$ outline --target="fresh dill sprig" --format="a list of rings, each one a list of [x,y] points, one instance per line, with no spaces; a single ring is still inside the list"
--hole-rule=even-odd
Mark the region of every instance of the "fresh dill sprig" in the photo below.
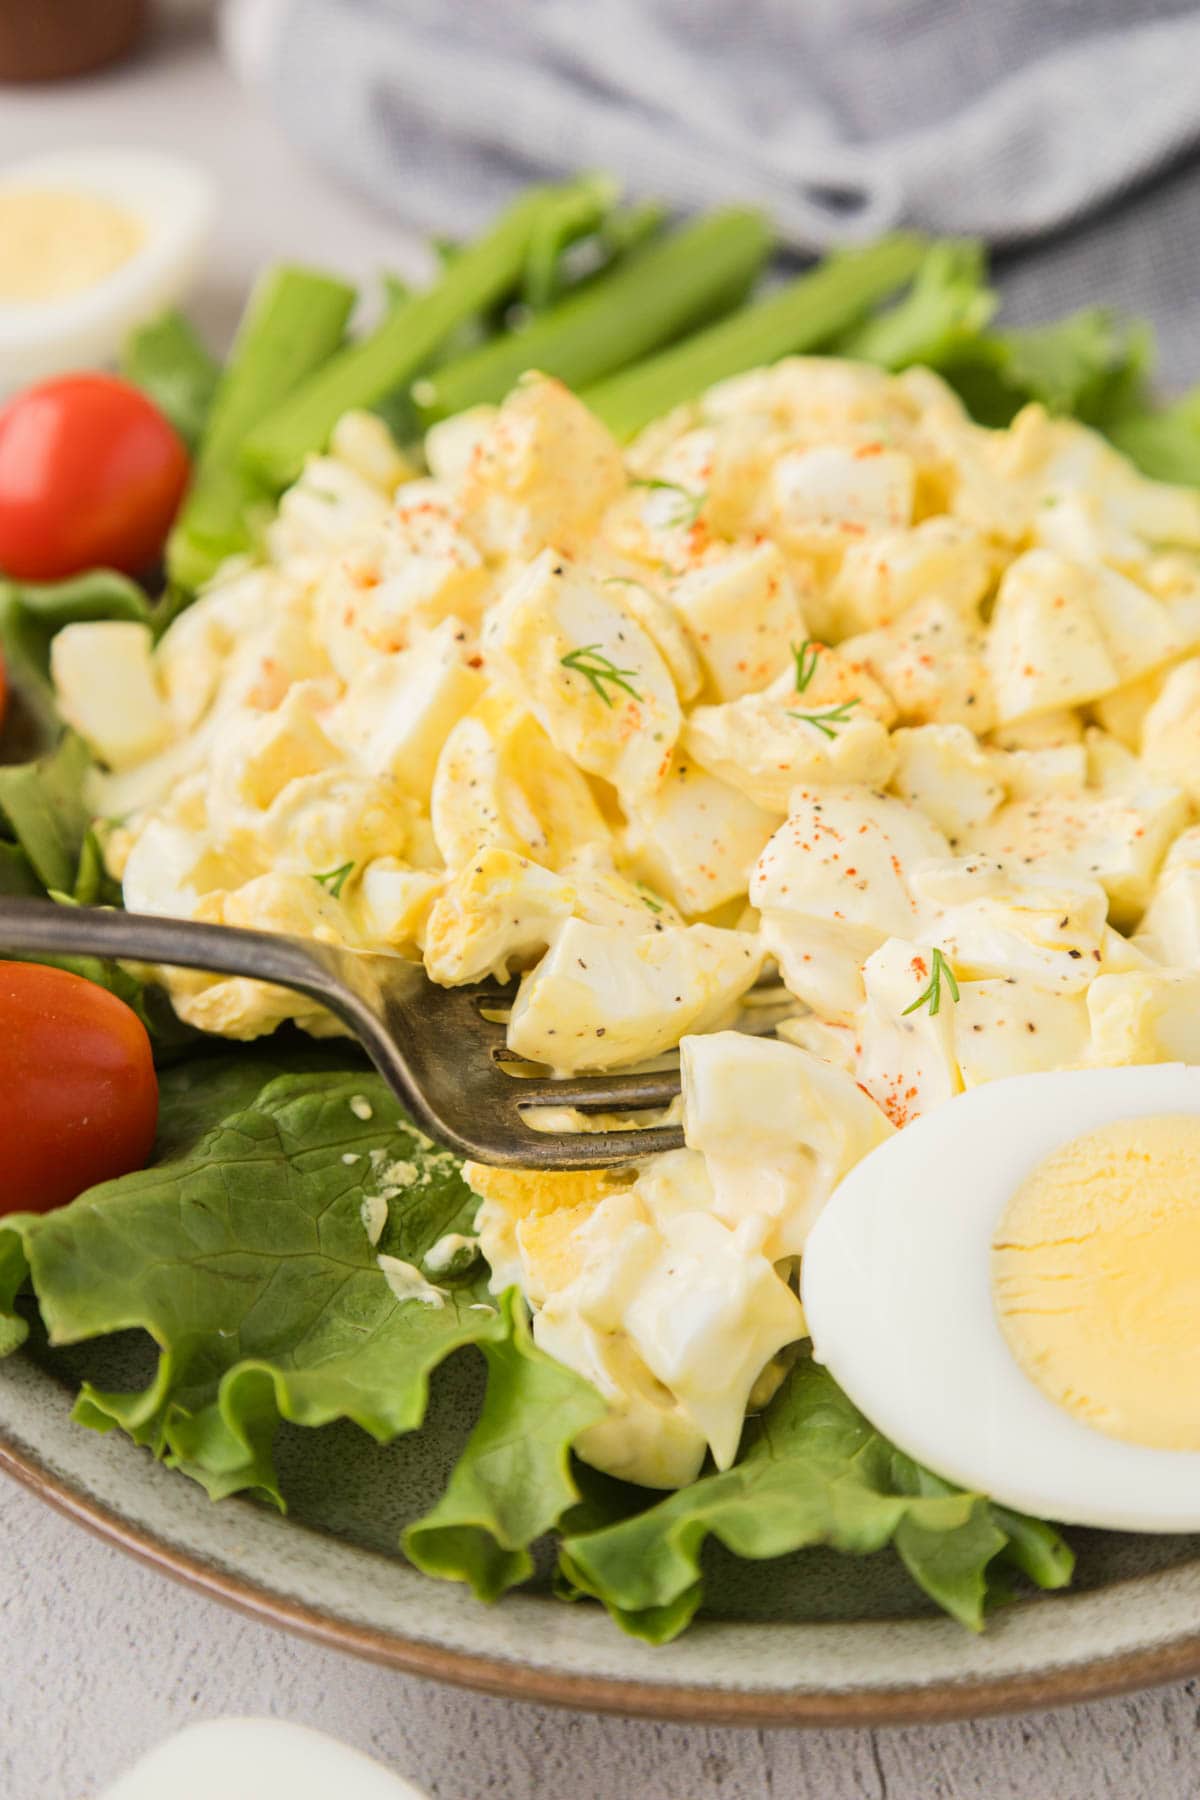
[[[639,881],[636,885],[639,896],[645,906],[653,913],[657,915],[664,911],[664,903],[644,884]]]
[[[632,479],[629,485],[654,491],[668,491],[680,496],[680,503],[665,523],[670,527],[691,527],[696,523],[708,497],[707,490],[692,490],[678,483],[656,477]]]
[[[637,670],[620,668],[603,651],[598,643],[575,648],[560,658],[561,665],[584,676],[605,705],[611,708],[614,702],[604,683],[609,683],[621,689],[640,702],[642,697],[628,679],[637,674]]]
[[[794,643],[790,647],[795,665],[795,692],[804,693],[812,681],[823,645],[807,637],[798,647]]]
[[[904,1009],[902,1016],[907,1016],[927,1004],[930,1017],[936,1016],[940,1010],[943,977],[952,998],[956,1003],[960,997],[957,981],[949,963],[940,949],[934,948],[932,955],[932,969],[929,984],[912,1004]]]
[[[860,702],[856,697],[832,707],[818,712],[805,712],[789,711],[788,716],[805,722],[815,727],[828,739],[835,739],[838,728],[849,722],[849,714]]]
[[[314,874],[312,878],[321,885],[335,898],[339,898],[347,880],[356,867],[355,861],[351,860],[330,871]]]

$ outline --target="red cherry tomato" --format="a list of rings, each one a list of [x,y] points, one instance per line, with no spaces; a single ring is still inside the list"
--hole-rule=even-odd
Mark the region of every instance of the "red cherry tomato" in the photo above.
[[[20,1210],[47,1211],[68,1201],[92,1185],[143,1167],[151,1153],[157,1120],[158,1091],[148,1034],[133,1011],[108,991],[72,973],[38,965],[0,961],[0,1214]]]
[[[181,439],[157,408],[132,384],[105,374],[86,373],[47,380],[15,396],[0,412],[0,573],[26,580],[57,580],[100,565],[139,575],[157,560],[188,481],[188,457]]]

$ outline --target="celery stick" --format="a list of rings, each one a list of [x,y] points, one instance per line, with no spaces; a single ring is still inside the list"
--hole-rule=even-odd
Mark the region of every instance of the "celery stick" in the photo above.
[[[201,445],[191,489],[167,545],[167,570],[172,581],[191,589],[209,577],[225,556],[250,546],[252,511],[264,498],[260,483],[248,479],[237,460],[240,447],[250,428],[332,354],[341,341],[355,297],[354,288],[318,272],[285,264],[268,272],[256,286],[245,311],[228,364],[219,382]]]
[[[270,270],[252,292],[224,375],[220,383],[201,450],[201,466],[230,459],[252,427],[287,393],[324,362],[339,344],[355,298],[355,289],[332,277],[306,268],[282,265]]]
[[[584,390],[583,397],[620,439],[632,438],[646,423],[696,396],[716,382],[750,368],[817,347],[850,326],[914,274],[928,245],[915,234],[897,233],[863,249],[839,253],[812,272],[677,345]]]
[[[622,260],[612,272],[599,275],[522,329],[495,339],[467,357],[429,374],[413,387],[423,421],[428,424],[475,404],[502,399],[522,373],[533,367],[582,389],[742,300],[771,247],[763,215],[753,210],[727,209],[702,218]]]
[[[964,347],[973,348],[997,308],[998,298],[987,286],[986,250],[978,240],[942,239],[931,244],[910,287],[897,303],[871,316],[837,338],[831,349],[839,356],[875,363],[896,371],[916,363],[941,369]]]
[[[563,284],[562,258],[568,247],[579,239],[600,229],[613,209],[620,191],[610,176],[594,175],[582,178],[577,187],[567,191],[555,206],[546,208],[532,234],[526,256],[522,282],[522,297],[526,305],[536,311],[543,310],[559,298]]]
[[[648,199],[615,209],[600,227],[600,237],[610,256],[616,258],[630,254],[656,235],[667,220],[667,209],[660,201]]]
[[[323,448],[338,417],[351,408],[369,408],[414,377],[461,322],[481,313],[515,290],[521,278],[530,244],[547,209],[559,207],[566,189],[541,187],[530,191],[509,208],[487,234],[457,252],[432,287],[394,308],[371,335],[345,349],[304,383],[249,434],[243,449],[243,465],[270,489],[279,491],[299,474],[306,454]]]

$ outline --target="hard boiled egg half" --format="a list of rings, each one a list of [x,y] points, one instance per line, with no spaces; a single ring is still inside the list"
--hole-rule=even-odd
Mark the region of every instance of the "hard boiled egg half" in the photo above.
[[[937,1474],[1006,1504],[1055,1521],[1148,1532],[1200,1530],[1200,1069],[1182,1064],[1038,1074],[994,1082],[960,1095],[888,1139],[851,1170],[831,1197],[804,1247],[802,1297],[816,1355],[877,1429]]]
[[[179,300],[192,282],[208,242],[216,212],[216,188],[203,171],[174,157],[143,149],[79,149],[39,156],[0,168],[0,394],[66,369],[94,367],[112,360],[130,329]]]

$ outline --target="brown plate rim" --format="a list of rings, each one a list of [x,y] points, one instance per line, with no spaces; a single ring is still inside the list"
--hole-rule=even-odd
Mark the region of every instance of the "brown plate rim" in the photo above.
[[[1053,1673],[977,1677],[934,1685],[899,1684],[862,1692],[783,1692],[721,1691],[705,1685],[628,1681],[521,1666],[502,1658],[436,1647],[390,1631],[359,1625],[222,1570],[200,1556],[182,1551],[46,1468],[38,1459],[0,1434],[0,1469],[59,1513],[158,1572],[249,1617],[316,1643],[404,1673],[509,1700],[676,1723],[784,1728],[865,1727],[938,1723],[1079,1704],[1200,1674],[1200,1630],[1162,1645],[1094,1659]]]

